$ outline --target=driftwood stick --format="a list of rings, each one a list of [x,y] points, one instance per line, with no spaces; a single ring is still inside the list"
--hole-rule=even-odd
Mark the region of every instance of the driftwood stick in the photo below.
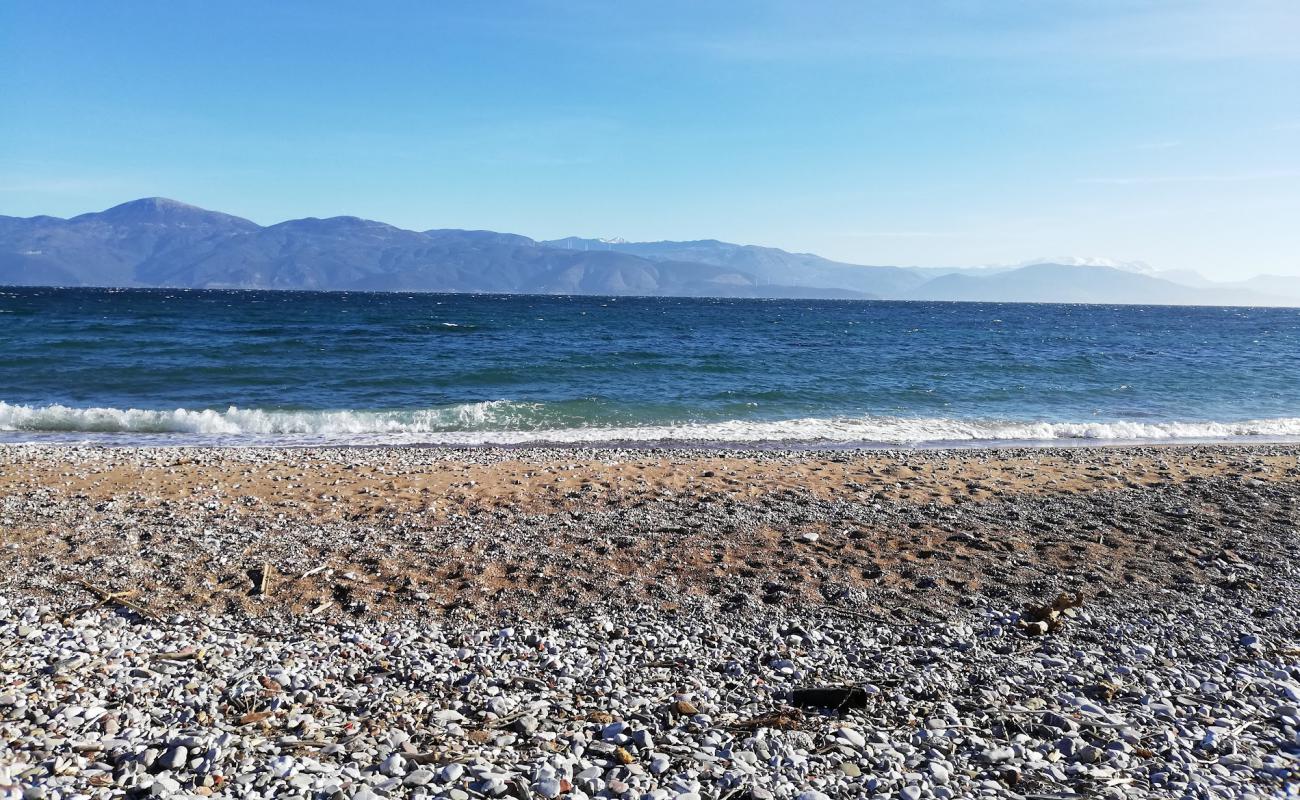
[[[822,608],[841,615],[852,618],[868,622],[879,622],[878,618],[864,613],[831,604],[822,604]]]
[[[150,610],[130,599],[134,595],[138,594],[138,590],[132,590],[114,593],[101,588],[81,579],[74,579],[77,585],[99,598],[102,604],[116,604],[154,621],[160,621],[158,617]]]

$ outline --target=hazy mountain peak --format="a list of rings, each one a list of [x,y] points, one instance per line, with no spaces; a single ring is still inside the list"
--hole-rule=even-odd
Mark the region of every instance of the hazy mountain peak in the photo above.
[[[203,210],[196,206],[173,199],[164,197],[155,196],[128,201],[112,207],[100,213],[111,213],[136,210],[164,211],[171,210]]]
[[[216,224],[232,223],[240,227],[257,227],[253,222],[221,212],[212,211],[165,197],[148,197],[122,203],[100,212],[93,212],[73,217],[70,221],[74,222],[97,221],[119,225],[128,224],[190,224],[196,222],[208,222]]]
[[[430,229],[423,231],[424,235],[436,240],[449,240],[518,246],[522,247],[539,246],[536,241],[528,237],[517,234],[499,232],[487,230],[445,229]]]
[[[348,215],[321,218],[309,217],[284,221],[267,227],[262,230],[280,235],[311,237],[341,241],[348,240],[371,242],[423,239],[425,234],[397,227],[384,222]]]
[[[1059,257],[1036,259],[1023,262],[1018,266],[1030,266],[1042,263],[1058,264],[1064,266],[1072,266],[1111,269],[1165,280],[1179,285],[1197,288],[1207,288],[1215,284],[1195,271],[1186,269],[1157,269],[1146,262],[1134,260],[1127,261],[1104,257]]]
[[[285,226],[352,228],[365,227],[377,227],[392,228],[393,226],[384,223],[350,215],[339,215],[330,217],[307,217],[281,222],[270,227]]]
[[[199,207],[168,198],[160,197],[149,197],[126,202],[100,212],[98,216],[121,218],[184,213],[188,214],[196,212],[209,213]]]
[[[1041,257],[1019,262],[1015,267],[1022,267],[1043,264],[1056,264],[1064,266],[1091,267],[1103,267],[1141,274],[1153,275],[1159,272],[1146,262],[1135,260],[1120,260],[1108,257],[1092,256],[1055,256],[1051,257]]]

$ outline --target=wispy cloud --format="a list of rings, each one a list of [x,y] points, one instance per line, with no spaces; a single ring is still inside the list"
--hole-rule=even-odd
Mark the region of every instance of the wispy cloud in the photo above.
[[[1233,183],[1291,179],[1300,177],[1300,170],[1281,170],[1271,171],[1217,174],[1151,176],[1103,177],[1079,178],[1076,182],[1082,184],[1109,185],[1175,184],[1180,183]]]
[[[1164,140],[1166,141],[1150,142],[1137,145],[1136,149],[1147,151],[1172,149],[1182,146],[1182,140]]]
[[[1259,59],[1295,61],[1299,58],[1300,6],[1290,0],[1253,0],[1131,4],[1065,0],[1034,11],[1032,6],[1020,6],[1022,13],[1004,13],[984,4],[944,3],[935,14],[935,4],[889,5],[849,2],[828,2],[808,4],[757,3],[745,21],[702,31],[698,28],[659,32],[656,43],[719,60],[755,62],[817,62],[877,56],[927,58],[1020,58],[1024,57],[1196,61]]]
[[[963,235],[955,232],[912,230],[901,230],[899,231],[867,231],[843,232],[836,235],[846,238],[862,239],[883,238],[918,239],[945,238],[953,238]]]
[[[486,155],[478,159],[480,163],[499,166],[554,167],[572,167],[592,165],[597,163],[601,160],[591,155],[575,155],[569,156],[520,151],[511,151]]]

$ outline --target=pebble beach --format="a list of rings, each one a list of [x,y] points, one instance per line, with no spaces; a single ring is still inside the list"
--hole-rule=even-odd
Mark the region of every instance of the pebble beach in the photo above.
[[[117,448],[22,445],[0,448],[0,798],[221,797],[382,798],[887,798],[1282,797],[1300,794],[1299,446],[1281,444],[907,451],[564,448]]]

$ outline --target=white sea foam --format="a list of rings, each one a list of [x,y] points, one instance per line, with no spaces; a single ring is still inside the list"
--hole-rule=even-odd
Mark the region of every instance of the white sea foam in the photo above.
[[[733,421],[634,426],[556,426],[545,404],[493,401],[411,411],[272,411],[231,407],[223,411],[178,409],[169,411],[105,408],[76,408],[60,405],[33,406],[0,402],[0,431],[5,442],[79,438],[143,441],[156,440],[216,443],[369,444],[489,444],[635,442],[667,441],[737,443],[800,442],[903,444],[1082,440],[1105,441],[1168,441],[1192,439],[1273,438],[1300,437],[1300,417],[1227,421],[1142,422],[1136,421],[1074,422],[992,421],[887,416]]]
[[[526,422],[522,417],[540,405],[494,401],[411,411],[272,411],[231,407],[224,411],[177,409],[168,411],[106,408],[77,408],[60,405],[35,406],[0,403],[0,431],[116,433],[171,433],[204,435],[297,436],[344,437],[357,435],[414,434],[469,431],[485,427],[511,427],[513,423]]]

